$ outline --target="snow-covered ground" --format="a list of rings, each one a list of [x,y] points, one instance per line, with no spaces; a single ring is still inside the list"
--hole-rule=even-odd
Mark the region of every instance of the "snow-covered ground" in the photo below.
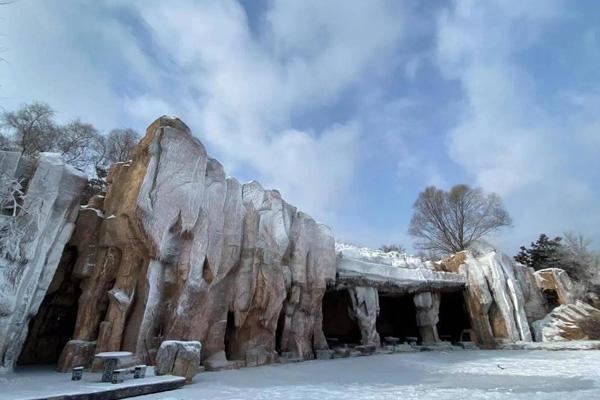
[[[319,361],[206,373],[195,376],[194,383],[179,390],[139,397],[145,399],[173,400],[178,399],[249,399],[253,400],[270,399],[345,399],[400,399],[404,400],[451,399],[550,399],[555,400],[600,399],[600,351],[506,351],[471,351],[410,353]]]

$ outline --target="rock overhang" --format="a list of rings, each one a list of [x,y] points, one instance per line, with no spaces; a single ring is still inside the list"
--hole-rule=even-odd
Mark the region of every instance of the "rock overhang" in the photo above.
[[[416,293],[428,291],[449,292],[463,290],[467,284],[464,276],[456,273],[439,271],[434,270],[429,263],[421,261],[420,259],[395,252],[385,253],[381,251],[357,247],[337,243],[336,248],[336,287],[355,286],[375,287],[382,292],[399,294],[408,293]]]
[[[357,260],[338,258],[336,265],[336,286],[363,286],[374,287],[383,292],[396,293],[415,293],[427,291],[433,291],[446,292],[463,290],[466,285],[464,276],[453,273],[436,271],[425,269],[412,269],[375,264]]]

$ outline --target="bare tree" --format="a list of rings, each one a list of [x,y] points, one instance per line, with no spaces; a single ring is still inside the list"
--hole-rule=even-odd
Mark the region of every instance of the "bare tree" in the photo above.
[[[104,154],[104,139],[99,133],[93,125],[75,120],[59,128],[59,134],[52,150],[60,153],[65,161],[81,169],[85,169],[96,165],[101,161]]]
[[[52,151],[59,135],[58,129],[53,119],[55,112],[50,106],[44,103],[33,103],[23,107],[16,111],[3,113],[2,118],[2,124],[12,132],[15,144],[21,151],[24,155],[36,155],[41,152]]]
[[[592,286],[599,286],[595,290],[600,291],[600,255],[590,250],[591,240],[580,233],[566,232],[564,238],[562,245],[562,255],[561,260],[562,268],[566,270],[571,277],[585,285],[588,288]]]
[[[61,154],[65,161],[81,169],[88,169],[100,163],[104,156],[104,138],[92,124],[82,122],[78,119],[72,121],[65,125],[59,125],[54,120],[55,111],[45,103],[32,103],[12,112],[7,112],[2,115],[2,123],[12,134],[10,138],[2,136],[0,145],[5,149],[19,149],[24,155],[35,156],[42,152],[55,152]]]
[[[65,124],[57,124],[54,119],[55,113],[51,107],[44,103],[33,103],[24,106],[14,112],[6,112],[0,115],[0,124],[7,129],[7,135],[0,134],[0,150],[19,150],[25,155],[36,157],[40,152],[52,152],[59,153],[66,162],[84,171],[89,178],[84,201],[94,194],[102,193],[106,188],[106,178],[109,165],[115,162],[130,160],[132,151],[141,137],[132,129],[115,129],[106,136],[101,135],[94,126],[77,119]]]
[[[130,160],[132,151],[139,141],[140,137],[137,132],[131,129],[113,129],[108,135],[105,142],[105,152],[104,156],[108,162],[112,163],[115,162],[122,162]]]
[[[496,193],[485,194],[480,188],[472,188],[466,185],[455,185],[449,192],[439,189],[434,186],[427,187],[419,196],[413,206],[414,214],[410,223],[409,233],[417,239],[417,248],[442,255],[451,254],[463,250],[468,247],[470,243],[500,228],[511,225],[511,218],[503,206],[500,198]]]
[[[25,196],[22,180],[16,179],[9,176],[0,171],[0,257],[14,261],[20,258],[21,251],[20,246],[21,241],[25,233],[19,223],[19,216],[27,211],[23,207]]]

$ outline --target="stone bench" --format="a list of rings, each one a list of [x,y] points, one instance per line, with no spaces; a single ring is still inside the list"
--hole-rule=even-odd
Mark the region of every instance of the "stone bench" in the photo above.
[[[102,382],[112,382],[113,378],[113,372],[121,361],[132,358],[133,354],[132,352],[105,352],[99,353],[94,356],[94,359],[98,361],[103,363],[102,378]]]

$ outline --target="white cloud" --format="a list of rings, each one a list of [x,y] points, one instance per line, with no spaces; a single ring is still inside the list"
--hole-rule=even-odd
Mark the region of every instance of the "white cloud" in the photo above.
[[[105,131],[115,127],[123,120],[122,101],[122,89],[118,85],[119,79],[128,74],[151,89],[158,80],[158,72],[150,60],[143,53],[128,27],[116,20],[99,6],[76,1],[52,2],[20,1],[2,6],[2,17],[0,29],[5,62],[0,63],[0,73],[2,80],[0,91],[3,106],[7,109],[14,109],[24,102],[35,101],[47,102],[58,111],[57,116],[62,120],[78,117],[92,122]]]
[[[450,186],[461,172],[447,162],[445,151],[477,184],[503,194],[515,221],[515,229],[498,239],[510,246],[530,241],[539,231],[557,234],[568,228],[599,236],[600,217],[594,199],[598,192],[592,184],[600,179],[598,162],[600,90],[589,87],[565,88],[552,99],[559,107],[549,108],[523,55],[544,40],[548,28],[563,17],[566,3],[535,0],[517,2],[457,0],[436,22],[431,8],[418,2],[332,0],[328,1],[270,0],[256,21],[250,21],[241,3],[231,0],[176,1],[141,0],[92,2],[82,0],[22,1],[2,7],[0,47],[6,47],[0,67],[0,101],[5,109],[15,109],[20,103],[40,99],[56,107],[62,120],[80,116],[105,130],[128,125],[141,130],[161,114],[178,114],[227,167],[229,174],[262,180],[263,185],[280,189],[285,198],[317,218],[341,227],[336,233],[375,243],[397,235],[406,221],[380,222],[372,211],[384,190],[396,190],[405,210],[394,205],[395,217],[409,219],[409,203],[426,184]],[[581,50],[587,57],[597,57],[598,30],[588,29],[581,36]],[[465,96],[456,102],[455,81]],[[437,64],[446,82],[432,71],[432,63]],[[432,50],[429,38],[436,31],[438,41]],[[438,145],[447,129],[446,147]],[[382,179],[366,182],[372,175]],[[369,215],[356,215],[366,208]]]
[[[558,235],[569,229],[581,230],[592,236],[600,235],[600,215],[584,211],[594,208],[596,201],[592,187],[598,174],[573,170],[574,164],[597,165],[596,156],[587,157],[586,144],[579,136],[598,126],[599,116],[588,113],[577,121],[564,115],[556,116],[547,106],[548,101],[536,92],[535,80],[525,63],[518,56],[539,42],[544,32],[562,13],[564,3],[539,1],[507,2],[498,0],[486,2],[460,1],[440,16],[438,28],[438,56],[439,66],[447,78],[459,80],[465,96],[459,123],[449,133],[447,140],[448,150],[452,158],[474,177],[477,184],[489,190],[498,192],[505,196],[515,223],[515,229],[500,236],[499,240],[512,250],[519,244],[527,243],[543,232]]]
[[[5,104],[8,109],[16,108],[23,101],[41,100],[49,103],[67,117],[80,116],[106,130],[127,123],[141,129],[161,114],[176,114],[183,118],[224,163],[235,171],[250,166],[266,186],[278,187],[287,199],[319,218],[333,220],[337,203],[348,193],[358,157],[362,126],[351,117],[333,119],[318,129],[298,129],[292,121],[295,115],[308,114],[337,100],[366,74],[375,75],[382,67],[377,61],[393,52],[401,34],[402,21],[389,12],[398,8],[393,1],[379,0],[371,2],[322,1],[272,1],[258,25],[259,32],[251,32],[244,8],[234,0],[179,1],[171,2],[142,0],[125,3],[114,0],[91,5],[84,1],[72,0],[61,2],[19,2],[7,7],[6,25],[1,26],[11,44],[6,57],[15,63],[3,66],[2,96],[9,100]],[[149,35],[139,36],[131,18],[148,30]]]
[[[311,112],[324,105],[335,101],[364,75],[378,71],[377,59],[391,54],[401,35],[401,21],[388,14],[391,2],[379,1],[369,3],[337,1],[328,2],[274,1],[266,14],[260,32],[251,32],[244,9],[235,1],[208,1],[198,8],[195,2],[183,1],[172,4],[157,2],[149,6],[146,1],[139,4],[138,11],[152,29],[155,37],[166,57],[172,58],[185,73],[179,85],[188,85],[200,93],[200,99],[189,97],[180,99],[191,118],[190,124],[200,130],[202,137],[222,155],[226,164],[241,167],[248,164],[259,172],[264,183],[278,187],[285,197],[316,216],[332,220],[336,207],[349,190],[358,156],[361,127],[352,118],[336,121],[319,130],[297,130],[292,123],[294,115]]]

